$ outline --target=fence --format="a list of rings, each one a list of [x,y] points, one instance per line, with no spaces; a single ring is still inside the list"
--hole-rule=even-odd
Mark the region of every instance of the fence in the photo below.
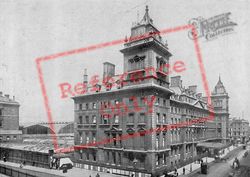
[[[24,172],[22,172],[18,170],[16,170],[12,168],[0,165],[0,173],[3,174],[13,177],[36,177],[35,175],[31,175]]]

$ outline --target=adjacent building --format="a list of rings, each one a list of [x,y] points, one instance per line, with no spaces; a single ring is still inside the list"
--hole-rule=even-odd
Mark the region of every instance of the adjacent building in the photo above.
[[[163,66],[169,63],[171,54],[166,43],[164,43],[158,29],[154,26],[153,21],[149,16],[148,7],[142,20],[134,25],[131,29],[131,37],[125,40],[124,48],[120,51],[123,55],[124,70],[122,75],[115,75],[115,66],[108,62],[104,62],[104,67],[103,80],[97,82],[93,85],[92,81],[88,83],[87,74],[85,70],[84,74],[84,83],[88,85],[87,92],[81,95],[73,97],[75,108],[75,157],[77,166],[88,169],[126,175],[136,174],[134,176],[158,176],[174,169],[175,165],[179,167],[210,154],[213,156],[215,148],[223,148],[226,144],[228,140],[227,128],[228,120],[228,96],[220,78],[212,94],[212,104],[216,103],[214,108],[206,103],[208,98],[203,97],[201,93],[197,93],[197,85],[184,87],[180,76],[169,78],[168,69]],[[177,127],[182,123],[186,123],[198,118],[207,118],[212,116],[216,118],[194,124],[191,123],[184,126]],[[142,38],[136,38],[146,34],[153,34]],[[125,139],[122,135],[127,135]],[[151,130],[151,133],[145,133]],[[216,147],[212,146],[216,143]]]
[[[15,102],[15,97],[11,98],[10,97],[8,94],[3,95],[2,91],[1,93],[0,91],[0,142],[16,141],[20,141],[22,138],[22,131],[19,130],[19,109],[20,105],[16,100]]]
[[[248,141],[249,137],[249,122],[246,120],[238,118],[239,119],[235,118],[232,118],[231,120],[230,118],[229,135],[231,140],[236,143],[237,142],[246,143],[244,142]]]

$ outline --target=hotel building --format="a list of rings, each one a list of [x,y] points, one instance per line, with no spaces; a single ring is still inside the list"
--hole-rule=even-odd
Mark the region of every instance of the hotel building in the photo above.
[[[168,64],[171,56],[168,47],[163,41],[158,29],[154,26],[153,21],[149,16],[148,7],[142,20],[131,28],[131,37],[125,40],[124,48],[120,51],[123,55],[124,71],[125,75],[115,75],[115,66],[108,62],[104,62],[104,67],[103,78],[112,77],[115,84],[102,80],[94,86],[94,90],[88,87],[87,93],[73,97],[75,108],[75,161],[77,166],[88,169],[126,175],[145,176],[160,176],[174,169],[175,166],[180,167],[207,155],[213,155],[215,152],[212,144],[217,143],[223,147],[227,141],[228,96],[225,96],[225,90],[220,90],[223,85],[220,78],[212,94],[212,102],[220,105],[213,111],[207,103],[207,98],[203,97],[201,93],[197,93],[197,86],[193,85],[186,88],[182,85],[182,81],[180,76],[169,78],[167,72],[167,68],[161,69],[163,65]],[[215,115],[215,119],[186,126],[178,127],[174,126],[183,122],[190,122],[196,118],[210,117],[208,115]],[[100,142],[111,138],[112,142],[95,144],[90,145],[89,143]],[[154,34],[142,39],[135,39],[136,36],[144,35],[145,34]],[[91,85],[87,78],[87,74],[85,70],[84,79],[84,83]],[[89,144],[88,148],[81,148],[81,145]],[[131,136],[131,138],[122,139],[123,135]],[[144,133],[148,130],[155,130],[151,133]]]

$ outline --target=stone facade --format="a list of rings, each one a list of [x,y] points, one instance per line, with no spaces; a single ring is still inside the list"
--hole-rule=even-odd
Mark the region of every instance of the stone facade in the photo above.
[[[227,133],[228,97],[220,93],[218,88],[221,82],[220,79],[213,93],[212,102],[225,99],[226,108],[224,113],[224,108],[213,111],[212,106],[207,104],[207,98],[196,92],[197,86],[183,87],[180,76],[173,77],[169,81],[168,68],[162,69],[161,67],[169,63],[171,55],[166,44],[164,44],[158,30],[155,27],[146,7],[146,12],[142,20],[131,28],[131,37],[125,41],[124,47],[121,51],[124,57],[124,70],[125,76],[115,75],[115,66],[110,63],[104,63],[104,77],[111,77],[115,80],[116,86],[112,86],[107,80],[101,81],[94,86],[94,93],[92,87],[88,87],[87,92],[82,95],[73,97],[75,108],[75,157],[77,165],[84,168],[126,175],[136,174],[134,176],[158,176],[172,170],[177,166],[182,166],[206,155],[204,152],[205,147],[200,142],[221,142],[227,138]],[[208,118],[212,115],[217,118],[193,124],[191,122],[195,119]],[[155,34],[144,39],[134,39],[136,36],[145,35],[145,33]],[[87,75],[85,70],[84,79],[84,83],[87,83]],[[186,126],[176,126],[186,122],[190,123]],[[144,133],[150,130],[152,130],[151,133]],[[125,139],[122,135],[128,135]]]
[[[232,141],[236,143],[237,142],[245,143],[245,142],[249,140],[249,122],[246,120],[242,119],[232,118],[231,120],[230,118],[229,135]]]
[[[8,96],[10,95],[4,95],[2,94],[4,93],[0,92],[0,141],[16,141],[21,140],[21,137],[22,133],[19,129],[19,106],[20,106],[18,102],[16,102],[14,98],[12,99]]]

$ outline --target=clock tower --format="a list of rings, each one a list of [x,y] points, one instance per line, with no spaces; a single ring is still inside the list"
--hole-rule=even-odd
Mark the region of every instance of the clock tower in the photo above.
[[[225,141],[227,138],[228,140],[228,129],[227,129],[229,126],[229,97],[227,92],[222,82],[220,76],[219,79],[212,93],[211,97],[214,110],[216,114],[215,119],[217,126],[218,129],[217,130],[220,135],[221,133],[221,138]]]
[[[168,48],[166,42],[164,45],[160,32],[154,25],[152,20],[149,15],[149,10],[147,5],[146,7],[145,13],[141,21],[134,24],[131,29],[131,34],[129,38],[125,40],[124,48],[120,51],[124,54],[124,73],[127,73],[126,85],[130,85],[146,83],[152,83],[157,84],[164,87],[169,88],[169,76],[167,75],[168,67],[166,67],[169,63],[169,59],[171,55]]]

